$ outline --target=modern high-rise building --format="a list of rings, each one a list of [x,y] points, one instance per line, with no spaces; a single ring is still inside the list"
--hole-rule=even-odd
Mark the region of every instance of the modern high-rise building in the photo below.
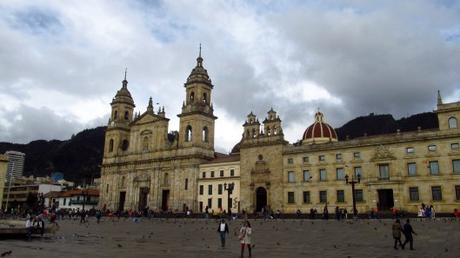
[[[7,176],[7,180],[8,182],[12,176],[13,180],[22,176],[23,174],[25,158],[25,153],[20,152],[16,151],[8,151],[4,153],[8,158],[8,165]]]

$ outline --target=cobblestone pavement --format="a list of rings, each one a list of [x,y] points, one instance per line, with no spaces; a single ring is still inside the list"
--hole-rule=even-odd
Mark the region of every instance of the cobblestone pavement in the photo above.
[[[30,242],[19,239],[0,241],[0,254],[12,250],[11,254],[4,257],[182,257],[239,257],[239,243],[237,239],[237,232],[242,221],[229,221],[230,231],[226,249],[221,249],[217,229],[217,220],[189,219],[143,219],[138,223],[123,219],[118,222],[106,220],[97,225],[92,219],[88,225],[80,225],[78,221],[60,221],[61,229],[54,235],[50,235],[43,238],[36,237]],[[275,221],[251,220],[254,244],[253,257],[363,257],[460,257],[460,222],[441,219],[434,221],[418,221],[414,219],[412,225],[418,234],[415,238],[415,251],[405,250],[394,250],[391,229],[391,220],[334,221],[312,220],[279,220]]]

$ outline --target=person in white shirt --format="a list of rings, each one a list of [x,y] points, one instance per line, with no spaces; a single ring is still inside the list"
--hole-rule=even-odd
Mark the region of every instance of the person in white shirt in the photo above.
[[[33,227],[33,221],[35,218],[33,217],[31,217],[27,219],[26,222],[25,226],[27,231],[27,238],[30,242],[32,233]]]
[[[244,254],[244,249],[246,245],[248,248],[249,256],[250,258],[252,254],[251,252],[251,248],[252,240],[251,242],[252,229],[250,224],[249,221],[245,221],[243,225],[240,230],[239,238],[241,245],[241,258],[243,258]]]
[[[226,223],[224,219],[223,218],[219,224],[218,230],[217,230],[220,236],[221,243],[221,247],[224,248],[225,248],[225,240],[226,234],[229,234],[228,224]]]

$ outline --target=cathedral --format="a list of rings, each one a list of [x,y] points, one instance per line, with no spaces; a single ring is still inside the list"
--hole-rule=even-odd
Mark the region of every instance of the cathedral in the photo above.
[[[100,207],[113,210],[142,209],[183,211],[186,207],[202,213],[206,208],[212,209],[253,212],[268,208],[288,213],[307,212],[313,208],[321,210],[324,206],[346,208],[352,212],[353,202],[359,212],[367,212],[372,209],[387,210],[394,208],[415,213],[422,203],[433,205],[437,212],[452,212],[454,208],[459,208],[460,196],[460,102],[444,103],[438,91],[436,114],[439,127],[403,132],[397,129],[394,133],[359,137],[339,141],[336,131],[327,123],[325,114],[317,111],[313,124],[307,126],[299,142],[293,144],[285,141],[280,116],[271,108],[262,122],[251,111],[243,124],[241,141],[237,143],[229,155],[214,152],[214,123],[217,118],[214,114],[211,98],[213,87],[200,53],[195,67],[185,82],[185,97],[180,118],[179,130],[170,133],[164,107],[155,112],[151,100],[144,113],[133,114],[135,105],[128,88],[126,77],[111,103],[112,110],[105,138],[104,155],[101,174]],[[231,182],[236,189],[224,194]]]

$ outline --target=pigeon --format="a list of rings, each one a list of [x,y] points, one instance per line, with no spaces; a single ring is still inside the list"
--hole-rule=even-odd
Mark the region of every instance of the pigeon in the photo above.
[[[123,246],[120,244],[116,245],[120,248]]]
[[[1,255],[1,257],[8,256],[6,255],[11,255],[12,251],[10,249],[9,251],[3,252]]]

